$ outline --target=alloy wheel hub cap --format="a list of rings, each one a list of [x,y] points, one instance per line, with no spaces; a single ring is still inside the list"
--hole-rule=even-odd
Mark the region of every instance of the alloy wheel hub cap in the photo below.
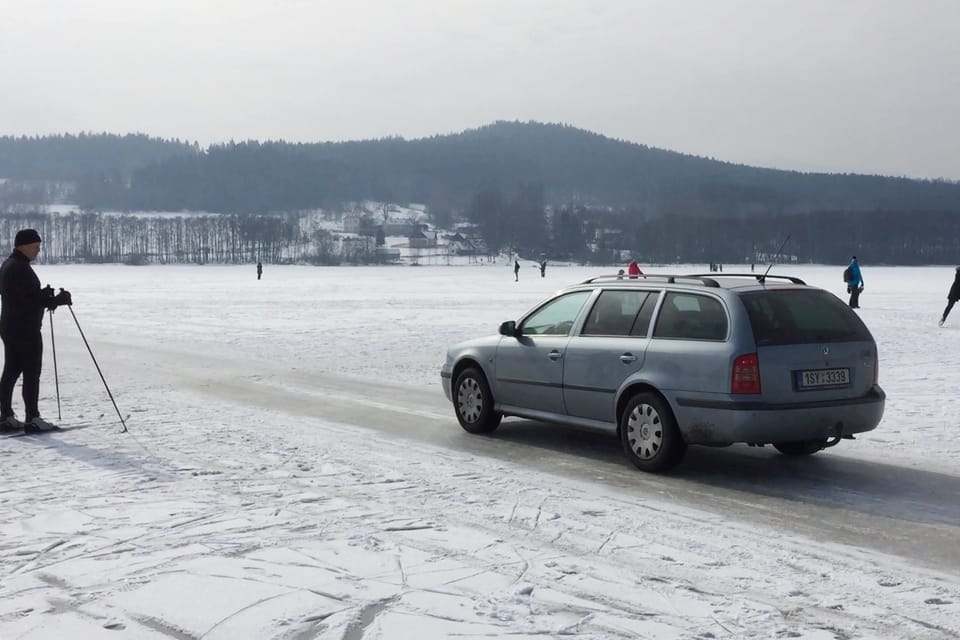
[[[636,407],[631,414],[627,425],[629,442],[632,450],[640,459],[650,459],[656,456],[662,446],[663,436],[660,416],[652,406],[643,404]]]
[[[464,417],[470,421],[476,420],[482,407],[482,402],[478,387],[474,381],[466,381],[461,387],[458,396],[461,412]]]

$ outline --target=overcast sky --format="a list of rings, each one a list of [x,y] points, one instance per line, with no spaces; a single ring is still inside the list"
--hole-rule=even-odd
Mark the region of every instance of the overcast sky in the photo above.
[[[626,140],[735,162],[800,170],[837,171],[960,179],[960,0],[272,0],[0,0],[0,135],[90,131],[139,132],[208,144],[233,139],[340,140],[399,135],[410,138],[461,131],[504,119],[560,122]]]

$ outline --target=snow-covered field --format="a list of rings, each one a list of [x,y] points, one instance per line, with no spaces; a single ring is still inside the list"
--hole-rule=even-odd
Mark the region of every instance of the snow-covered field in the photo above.
[[[879,429],[800,462],[748,447],[694,451],[672,475],[648,476],[627,468],[611,438],[508,419],[492,439],[462,433],[439,387],[439,368],[448,343],[489,332],[562,286],[604,270],[549,266],[545,279],[527,262],[516,284],[509,265],[322,268],[266,265],[262,282],[251,267],[35,266],[42,282],[71,289],[77,317],[130,430],[118,435],[119,420],[67,309],[54,315],[63,426],[82,427],[50,435],[3,438],[0,451],[0,638],[230,638],[323,639],[534,637],[635,638],[959,638],[960,626],[960,423],[958,413],[960,313],[937,328],[954,267],[872,267],[865,261],[861,315],[878,340],[887,410]],[[775,267],[842,295],[841,266]],[[58,418],[49,325],[40,406],[49,420]],[[681,266],[647,271],[688,272],[702,267]]]

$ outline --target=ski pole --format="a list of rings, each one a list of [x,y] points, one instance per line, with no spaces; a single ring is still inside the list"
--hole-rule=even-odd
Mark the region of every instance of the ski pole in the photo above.
[[[58,420],[62,420],[61,407],[61,402],[59,389],[57,361],[55,343],[55,337],[53,319],[54,316],[53,309],[49,309],[50,332],[54,366],[56,392],[58,409]]]
[[[113,405],[120,419],[123,428],[121,432],[125,433],[128,431],[124,420],[105,379],[87,340],[81,328],[77,318],[72,309],[72,305],[67,305],[72,317],[93,361]]]

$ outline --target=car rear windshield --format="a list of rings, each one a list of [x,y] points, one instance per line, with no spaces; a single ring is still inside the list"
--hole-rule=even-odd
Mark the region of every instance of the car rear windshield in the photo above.
[[[749,316],[757,346],[805,343],[867,341],[872,339],[866,327],[856,314],[845,303],[826,291],[811,289],[771,289],[763,291],[743,294],[741,298]]]

